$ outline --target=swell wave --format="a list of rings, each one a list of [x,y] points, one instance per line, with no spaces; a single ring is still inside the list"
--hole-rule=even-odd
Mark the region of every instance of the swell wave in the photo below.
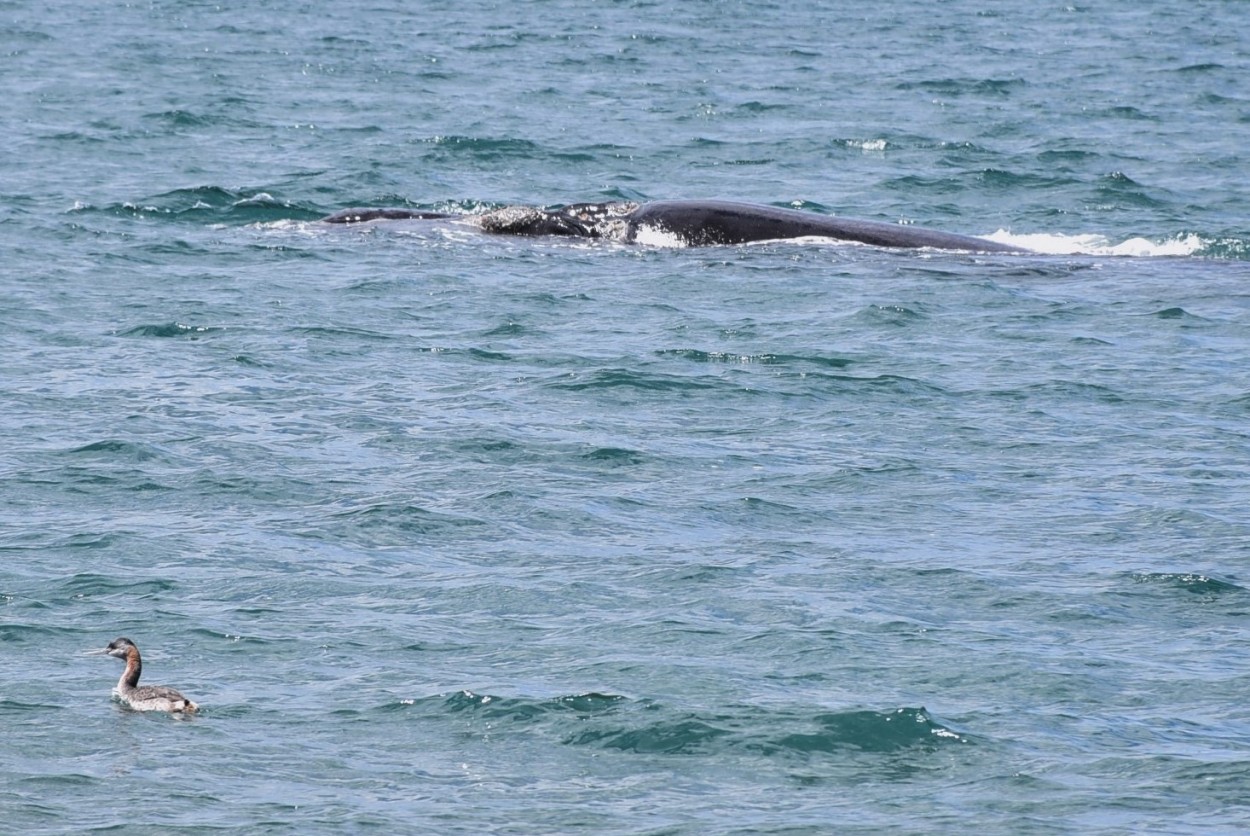
[[[134,200],[100,206],[78,205],[71,210],[73,214],[123,216],[147,219],[151,218],[190,223],[206,223],[245,224],[263,222],[319,219],[327,213],[320,208],[286,198],[262,189],[230,189],[210,185],[178,189]]]
[[[736,705],[721,711],[691,711],[653,701],[595,692],[546,698],[502,697],[465,691],[450,695],[402,702],[402,706],[421,703],[425,711],[461,719],[469,734],[535,733],[557,737],[565,745],[640,754],[683,755],[713,755],[726,752],[764,757],[796,757],[805,758],[852,753],[930,752],[947,746],[971,743],[970,738],[934,719],[923,707],[903,707],[886,710],[808,711]]]

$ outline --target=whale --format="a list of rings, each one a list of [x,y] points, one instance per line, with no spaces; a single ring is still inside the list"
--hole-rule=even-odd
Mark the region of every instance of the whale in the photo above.
[[[509,206],[479,214],[456,214],[401,208],[350,208],[321,219],[329,224],[350,224],[389,220],[437,220],[468,224],[490,234],[533,236],[568,236],[634,243],[649,240],[664,240],[691,247],[724,246],[755,242],[807,238],[822,238],[888,248],[932,249],[986,253],[1028,253],[1026,249],[992,240],[924,227],[841,217],[770,205],[724,200],[685,199],[644,202],[579,203],[553,207]]]

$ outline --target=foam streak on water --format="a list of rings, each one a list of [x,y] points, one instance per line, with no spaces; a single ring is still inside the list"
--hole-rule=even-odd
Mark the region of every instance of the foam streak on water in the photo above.
[[[15,0],[0,21],[6,103],[0,129],[0,700],[0,807],[14,832],[140,831],[553,833],[1238,832],[1247,829],[1250,509],[1247,48],[1240,5],[837,4],[603,3],[369,5],[311,2],[296,9],[172,2],[51,7]],[[686,198],[731,198],[989,237],[1035,250],[1035,256],[896,251],[820,240],[699,248],[491,236],[457,223],[318,224],[341,207],[381,205],[477,215],[503,205]],[[121,635],[143,648],[144,683],[173,685],[203,707],[192,721],[129,713],[110,700],[118,663],[81,654]]]

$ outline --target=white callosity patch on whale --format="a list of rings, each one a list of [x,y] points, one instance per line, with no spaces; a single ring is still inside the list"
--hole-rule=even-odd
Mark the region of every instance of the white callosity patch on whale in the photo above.
[[[546,213],[536,207],[526,206],[507,206],[477,215],[467,216],[472,220],[484,231],[501,234],[521,232],[546,217]]]

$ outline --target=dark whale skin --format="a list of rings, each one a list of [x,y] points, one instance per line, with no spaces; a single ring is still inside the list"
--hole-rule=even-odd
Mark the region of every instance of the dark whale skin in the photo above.
[[[757,204],[709,200],[675,200],[644,203],[630,215],[630,240],[636,239],[639,228],[650,227],[669,233],[691,246],[727,245],[766,240],[819,237],[858,242],[874,246],[896,248],[927,248],[978,252],[1019,253],[1026,250],[981,238],[919,227],[822,215],[810,212]]]

